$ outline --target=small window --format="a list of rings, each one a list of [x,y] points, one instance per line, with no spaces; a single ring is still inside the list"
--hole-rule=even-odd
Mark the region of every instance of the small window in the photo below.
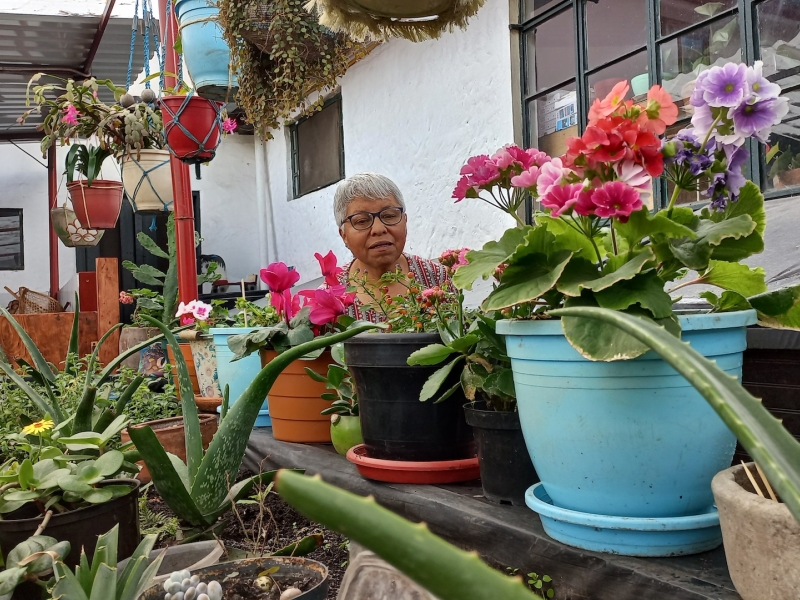
[[[24,270],[24,255],[22,209],[0,209],[0,270]]]
[[[342,122],[341,95],[328,100],[321,110],[310,115],[293,124],[290,129],[292,160],[293,196],[297,198],[330,185],[344,178],[344,152]]]

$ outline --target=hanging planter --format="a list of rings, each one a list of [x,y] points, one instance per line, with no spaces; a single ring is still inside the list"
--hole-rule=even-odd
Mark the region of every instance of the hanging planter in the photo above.
[[[77,219],[87,228],[102,229],[111,229],[115,228],[121,210],[123,193],[123,186],[121,182],[107,180],[95,179],[89,187],[86,180],[73,181],[66,184]]]
[[[216,4],[203,0],[175,0],[175,12],[180,28],[182,50],[190,78],[198,95],[204,98],[226,102],[232,100],[238,89],[237,79],[230,69],[230,50],[223,37],[222,29],[219,23],[219,9]]]
[[[486,0],[311,0],[306,6],[319,12],[319,23],[335,32],[343,32],[355,40],[385,40],[392,37],[400,37],[416,42],[438,38],[444,31],[451,31],[455,27],[466,28],[468,19],[476,14]]]
[[[222,131],[220,104],[200,97],[191,92],[184,96],[168,96],[161,99],[162,112],[166,142],[170,152],[183,162],[190,164],[207,162],[213,159],[220,142]]]
[[[156,212],[173,210],[173,195],[171,171],[169,165],[170,155],[169,150],[155,149],[145,149],[137,153],[131,152],[120,156],[122,182],[128,199],[135,212]]]
[[[105,230],[91,229],[83,227],[73,210],[64,206],[51,209],[51,222],[53,227],[62,243],[68,248],[79,247],[92,247],[97,245],[102,238]]]

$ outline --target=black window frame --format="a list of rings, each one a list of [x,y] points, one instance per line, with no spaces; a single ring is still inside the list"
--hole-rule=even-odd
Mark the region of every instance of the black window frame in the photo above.
[[[529,105],[544,96],[573,83],[576,89],[578,130],[582,133],[586,129],[589,106],[588,79],[590,75],[630,58],[644,49],[647,53],[650,85],[660,83],[662,77],[661,46],[677,38],[734,15],[738,17],[743,62],[751,65],[760,58],[758,6],[769,0],[737,0],[735,5],[698,22],[666,35],[660,35],[660,25],[659,0],[646,0],[646,15],[647,41],[644,47],[639,47],[603,64],[588,68],[588,44],[586,10],[587,0],[564,0],[525,20],[525,0],[519,0],[519,24],[512,27],[519,31],[520,73],[523,137],[526,148],[535,145],[530,119]],[[576,50],[575,75],[547,88],[526,95],[529,59],[525,34],[556,16],[571,9],[573,10]],[[750,156],[747,168],[751,179],[761,188],[766,200],[800,195],[800,188],[794,187],[776,190],[765,190],[766,172],[762,167],[764,146],[751,137],[746,143]],[[666,180],[662,176],[654,181],[653,197],[656,208],[662,208],[668,205]],[[783,94],[800,90],[799,84],[783,87]],[[530,206],[526,212],[530,215]]]
[[[326,99],[320,110],[304,116],[291,123],[289,128],[291,163],[292,189],[292,199],[297,199],[325,188],[338,182],[345,178],[345,157],[343,123],[342,100],[342,93],[337,93]],[[312,118],[320,112],[334,104],[338,104],[339,122],[339,174],[337,179],[300,193],[300,172],[298,127],[304,122]]]
[[[12,217],[17,216],[19,219],[19,244],[20,248],[19,257],[19,265],[12,268],[8,268],[0,267],[0,271],[21,271],[25,270],[25,263],[24,256],[25,252],[24,233],[23,208],[0,208],[0,217]]]

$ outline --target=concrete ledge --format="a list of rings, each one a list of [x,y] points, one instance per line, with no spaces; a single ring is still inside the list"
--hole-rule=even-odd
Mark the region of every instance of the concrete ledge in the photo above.
[[[536,514],[526,508],[492,504],[483,498],[479,482],[442,486],[384,484],[363,479],[352,464],[334,452],[331,446],[295,444],[275,441],[269,428],[258,428],[251,435],[244,464],[249,469],[303,468],[309,474],[321,474],[325,481],[360,495],[372,494],[381,505],[413,521],[425,521],[433,532],[462,548],[477,550],[486,561],[496,566],[518,568],[520,573],[535,572],[553,577],[557,598],[567,600],[644,600],[666,598],[673,600],[740,600],[729,578],[723,548],[695,556],[654,559],[643,559],[582,551],[557,542],[546,535]]]

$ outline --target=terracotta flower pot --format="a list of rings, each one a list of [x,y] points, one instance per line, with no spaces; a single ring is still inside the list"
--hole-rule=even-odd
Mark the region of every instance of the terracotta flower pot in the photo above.
[[[119,351],[121,354],[130,348],[139,344],[160,334],[160,329],[152,327],[125,327],[120,330]],[[122,365],[134,370],[138,370],[140,362],[140,352],[129,357],[122,362]]]
[[[192,163],[206,162],[213,159],[221,138],[221,128],[219,120],[219,112],[214,102],[197,96],[185,97],[187,96],[169,96],[161,99],[165,138],[170,152],[182,161]]]
[[[180,348],[186,364],[195,397],[200,395],[200,389],[193,358],[191,348],[188,342],[180,344]],[[167,349],[169,360],[173,367],[172,374],[177,396],[180,400],[180,387],[177,375],[177,371],[174,367],[175,363],[175,357],[171,346],[167,345]]]
[[[123,195],[123,185],[120,181],[100,180],[95,179],[90,187],[85,180],[74,181],[66,184],[70,195],[74,211],[79,221],[85,228],[104,229],[113,229],[116,225],[121,210]]]
[[[800,168],[796,168],[776,174],[773,179],[773,185],[775,189],[782,189],[795,186],[800,186]]]
[[[312,443],[331,443],[330,416],[320,414],[322,410],[330,407],[330,403],[319,396],[327,391],[325,384],[312,380],[305,372],[304,368],[308,367],[320,373],[327,373],[328,365],[332,363],[331,353],[327,350],[315,360],[297,360],[290,364],[277,378],[268,395],[269,414],[272,420],[273,436],[278,440],[291,442]],[[262,368],[278,355],[273,350],[260,350]]]
[[[186,461],[185,431],[182,417],[172,417],[172,418],[156,420],[133,425],[132,428],[151,427],[167,453],[173,454]],[[201,414],[199,418],[203,447],[206,450],[218,428],[216,415]],[[136,478],[144,483],[151,481],[149,472],[143,461],[139,461],[142,468]],[[129,430],[125,429],[121,433],[121,439],[124,444],[130,441]]]

